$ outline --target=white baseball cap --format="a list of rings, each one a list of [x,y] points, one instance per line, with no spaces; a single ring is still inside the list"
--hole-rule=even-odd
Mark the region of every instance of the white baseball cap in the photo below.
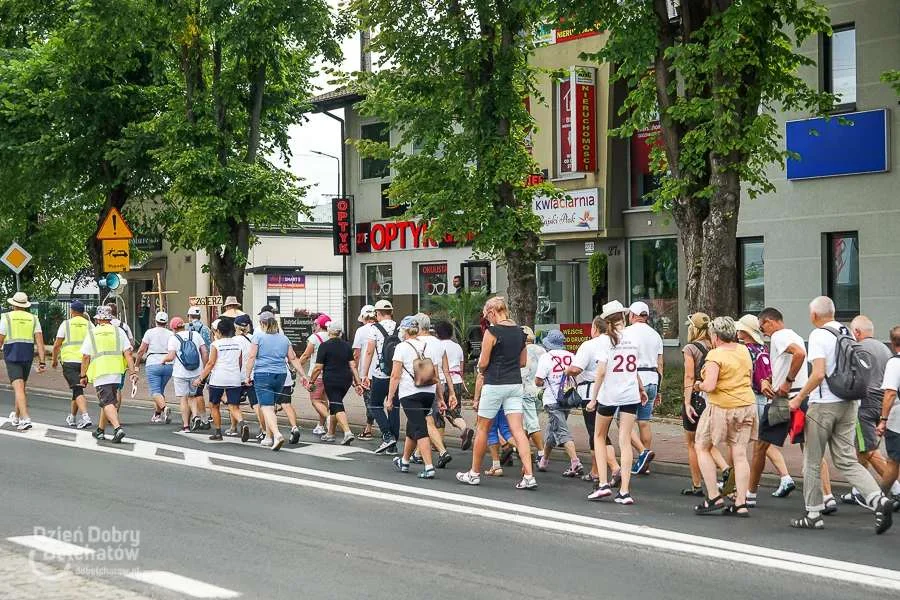
[[[167,313],[162,311],[156,313],[155,320],[157,323],[161,323],[165,324],[169,322],[169,317]]]
[[[375,315],[375,306],[367,304],[362,307],[358,317],[358,322],[363,323],[366,318],[373,318]]]
[[[200,307],[195,306],[188,308],[187,314],[190,316],[200,316],[202,313]]]
[[[640,301],[636,301],[630,305],[629,310],[630,313],[638,316],[645,315],[649,315],[650,311],[649,306],[644,302]]]

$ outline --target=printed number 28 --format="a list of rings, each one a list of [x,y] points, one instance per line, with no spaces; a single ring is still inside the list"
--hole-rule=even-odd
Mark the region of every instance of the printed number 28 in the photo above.
[[[635,372],[637,369],[637,356],[633,354],[625,355],[620,354],[614,356],[614,365],[613,372]]]

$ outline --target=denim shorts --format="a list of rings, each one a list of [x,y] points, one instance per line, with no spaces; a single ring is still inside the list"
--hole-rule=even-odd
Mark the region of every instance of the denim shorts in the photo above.
[[[151,396],[158,395],[165,395],[165,389],[168,383],[172,379],[173,367],[171,364],[161,364],[146,365],[146,375],[148,388]]]
[[[505,441],[512,441],[512,435],[504,413],[501,409],[497,414],[488,432],[488,445],[499,445],[501,436]]]
[[[209,403],[215,405],[219,405],[224,394],[226,404],[236,406],[240,404],[241,400],[241,387],[228,387],[212,386],[208,386],[209,392]]]
[[[282,393],[287,375],[286,373],[254,373],[254,386],[256,393],[258,404],[263,407],[275,405],[275,401],[277,396]]]
[[[658,384],[646,384],[644,389],[648,397],[648,402],[638,408],[637,415],[637,421],[651,421],[655,402],[658,392]]]
[[[506,414],[518,413],[523,413],[523,393],[524,389],[522,384],[504,384],[498,385],[486,384],[482,388],[478,411],[478,416],[483,418],[492,419],[496,416],[501,406]]]

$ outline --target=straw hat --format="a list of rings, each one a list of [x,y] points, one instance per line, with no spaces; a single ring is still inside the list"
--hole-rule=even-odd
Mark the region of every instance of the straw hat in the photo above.
[[[750,335],[756,343],[762,345],[763,343],[763,335],[760,327],[758,318],[754,315],[750,314],[745,314],[735,322],[735,329],[738,331],[742,331]]]
[[[8,303],[12,306],[20,308],[29,308],[31,305],[27,295],[23,292],[20,291],[15,293],[12,298],[8,298]]]

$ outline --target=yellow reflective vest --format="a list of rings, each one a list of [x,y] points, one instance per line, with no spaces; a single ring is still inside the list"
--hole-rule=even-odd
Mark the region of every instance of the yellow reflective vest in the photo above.
[[[61,347],[60,358],[63,363],[81,363],[82,357],[81,348],[84,340],[87,336],[91,326],[90,322],[85,318],[81,316],[77,316],[64,321],[65,335]]]
[[[88,332],[92,347],[92,353],[87,375],[90,382],[94,382],[97,378],[109,375],[123,375],[126,370],[126,363],[123,353],[125,349],[121,342],[118,328],[109,324],[105,324],[96,327]]]
[[[36,316],[25,310],[12,310],[3,314],[7,333],[4,342],[4,356],[7,361],[14,362],[31,362],[34,357],[34,337],[38,322]]]

